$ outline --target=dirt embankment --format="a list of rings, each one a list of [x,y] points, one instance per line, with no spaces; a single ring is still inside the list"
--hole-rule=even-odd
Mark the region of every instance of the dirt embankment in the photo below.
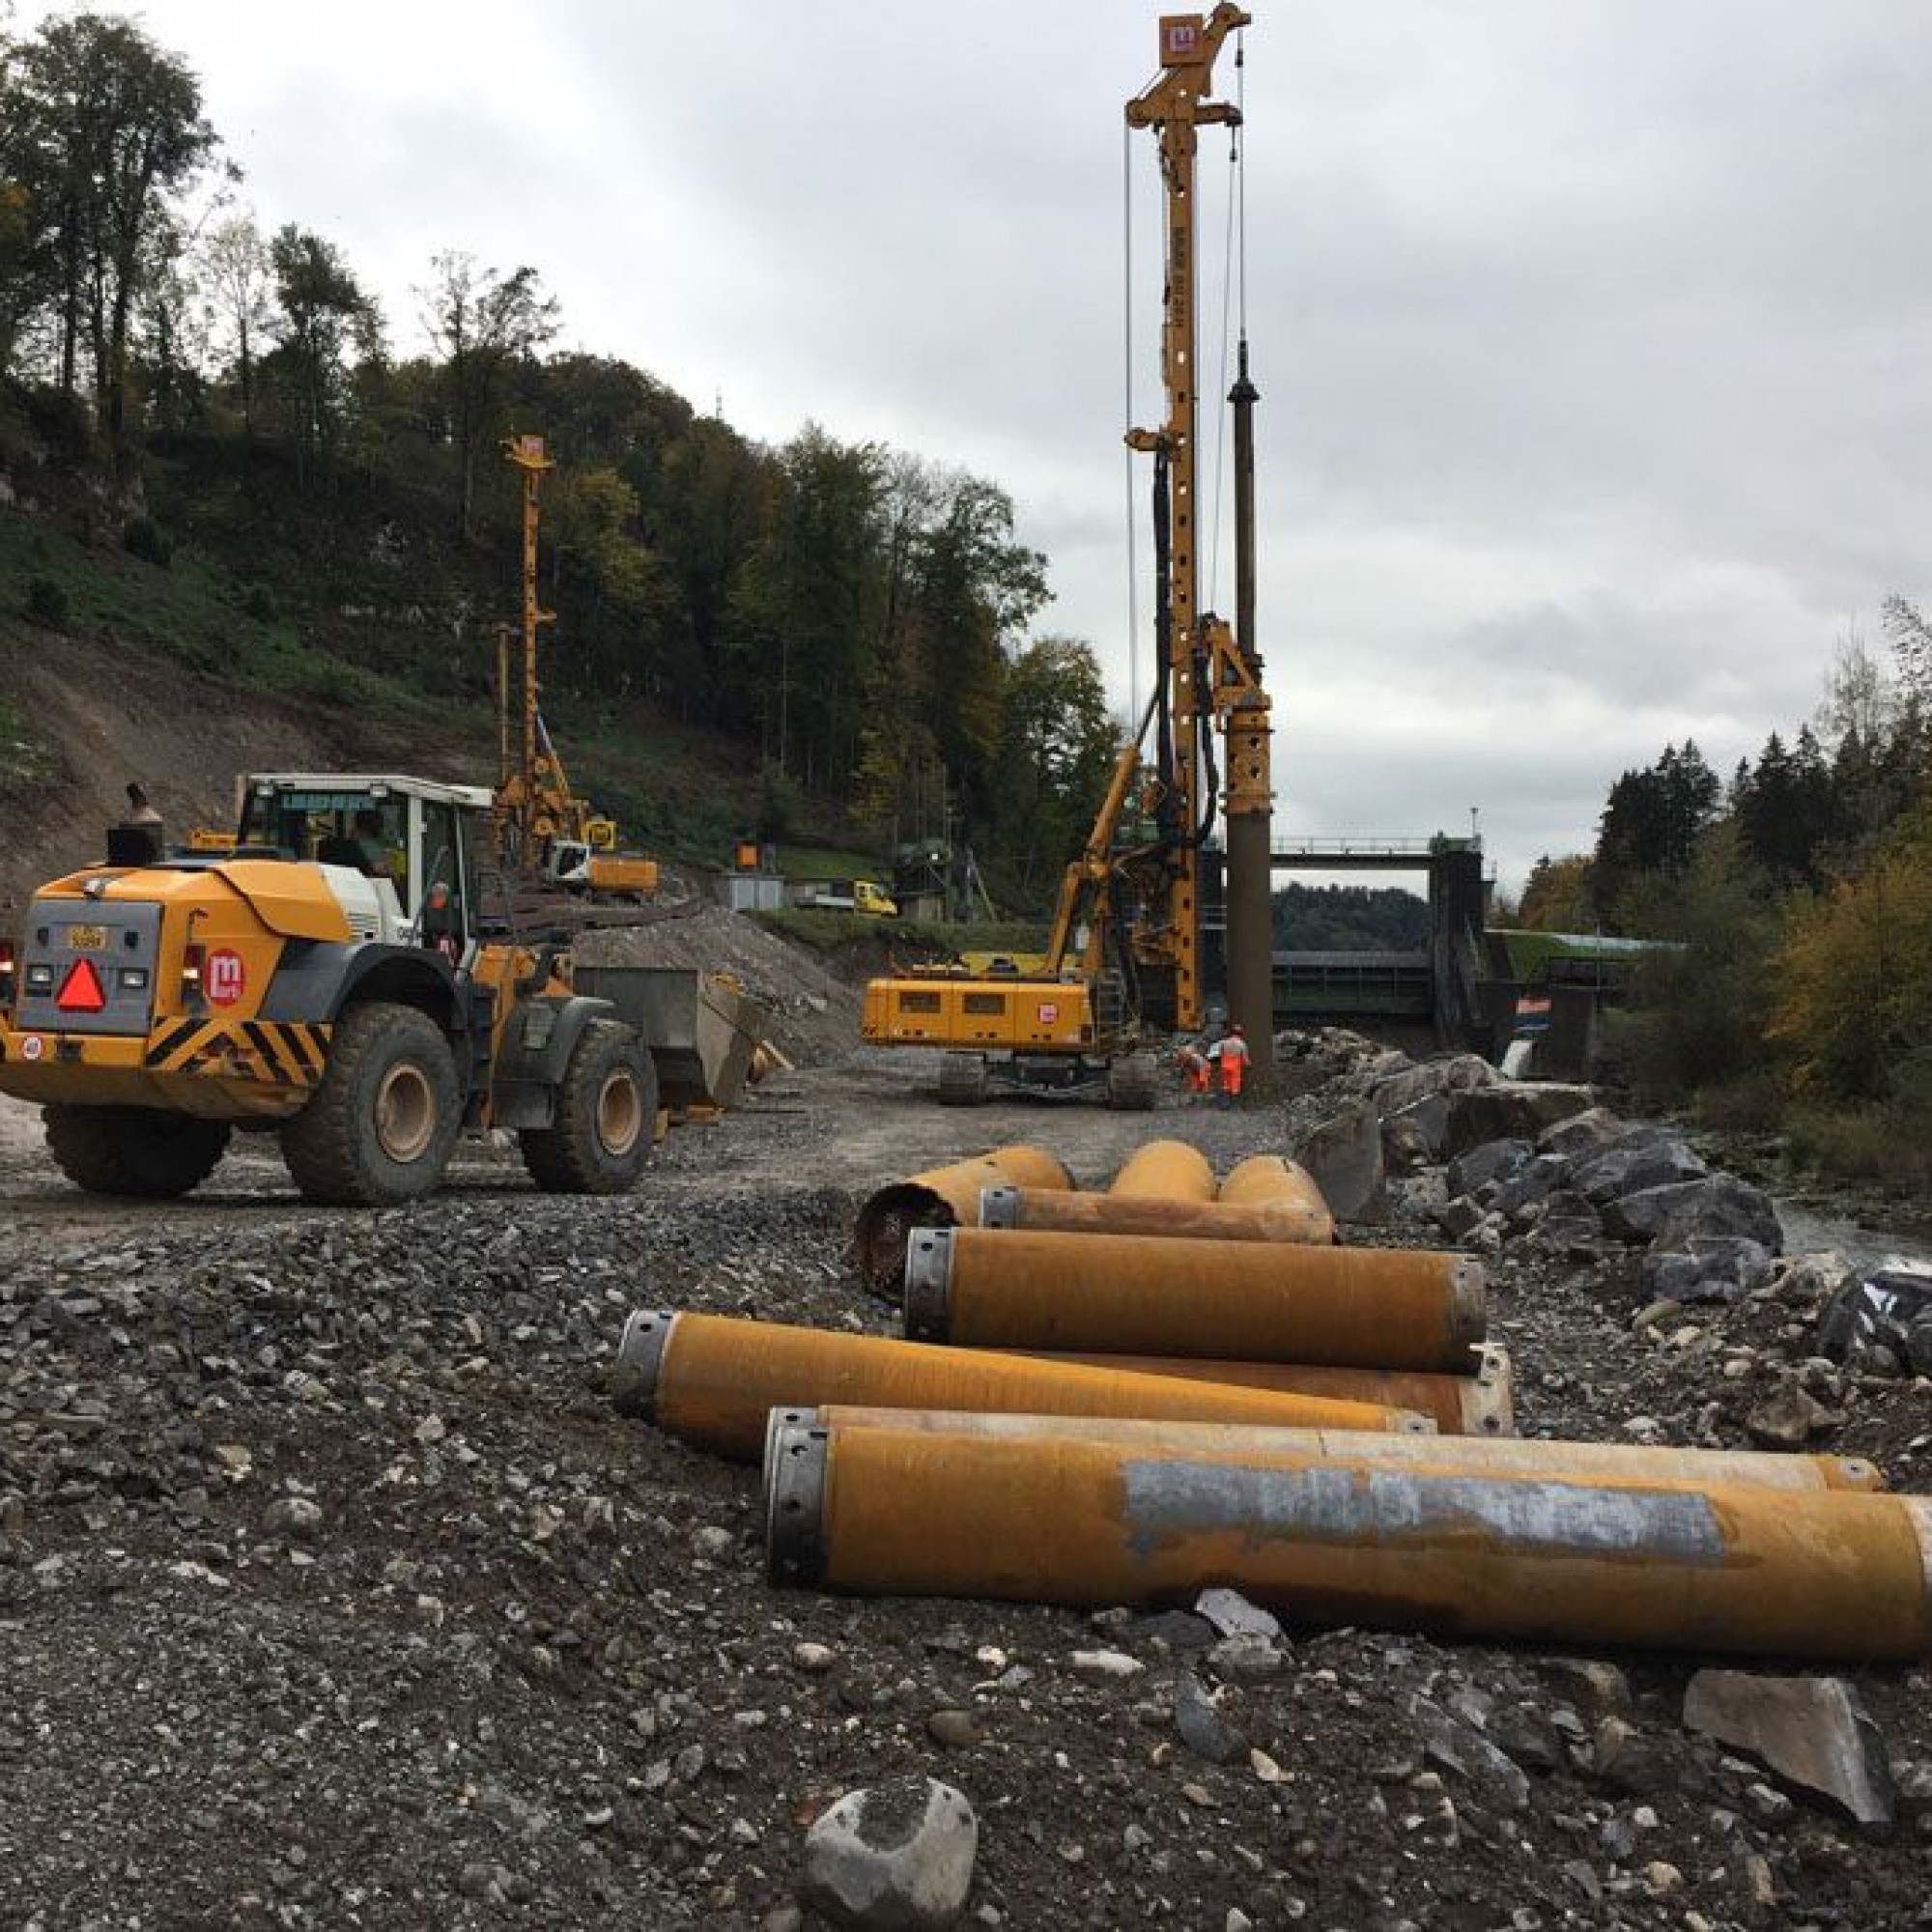
[[[51,774],[27,780],[0,778],[0,904],[26,897],[39,883],[99,857],[102,829],[125,815],[127,782],[137,780],[162,813],[171,838],[184,838],[193,825],[232,823],[236,775],[254,768],[400,770],[429,775],[472,776],[458,747],[412,742],[363,719],[222,685],[146,655],[51,635],[0,649],[0,695],[16,710],[31,740],[48,750]]]

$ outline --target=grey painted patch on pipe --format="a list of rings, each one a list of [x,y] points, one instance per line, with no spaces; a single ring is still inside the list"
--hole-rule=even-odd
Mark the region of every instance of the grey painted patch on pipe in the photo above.
[[[1255,1547],[1275,1539],[1318,1545],[1403,1547],[1470,1532],[1482,1533],[1514,1554],[1605,1559],[1635,1557],[1699,1567],[1721,1564],[1725,1543],[1710,1499],[1699,1492],[1598,1488],[1585,1485],[1342,1468],[1270,1469],[1147,1458],[1122,1463],[1129,1547],[1140,1557],[1197,1536],[1235,1531]]]

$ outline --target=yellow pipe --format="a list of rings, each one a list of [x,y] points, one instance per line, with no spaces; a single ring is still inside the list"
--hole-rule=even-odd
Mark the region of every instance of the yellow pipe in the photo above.
[[[1126,1199],[1210,1203],[1215,1199],[1216,1185],[1211,1166],[1199,1149],[1176,1140],[1155,1140],[1138,1147],[1118,1171],[1108,1190],[1110,1196]]]
[[[977,1220],[980,1193],[986,1187],[1008,1185],[1036,1190],[1068,1191],[1074,1184],[1065,1165],[1047,1151],[1028,1145],[1013,1145],[918,1174],[875,1191],[864,1205],[855,1222],[853,1247],[859,1268],[875,1292],[895,1296],[902,1285],[907,1237],[918,1227],[949,1227]]]
[[[739,1461],[756,1461],[771,1409],[844,1401],[879,1406],[1258,1422],[1339,1430],[1427,1431],[1432,1425],[1418,1415],[1385,1406],[1182,1381],[962,1350],[934,1348],[889,1338],[689,1313],[637,1311],[626,1323],[611,1379],[612,1400],[624,1412],[643,1415],[672,1435]]]
[[[1843,1491],[1812,1492],[1604,1477],[1551,1479],[1335,1464],[1312,1457],[1182,1454],[1100,1442],[972,1439],[912,1432],[792,1427],[776,1431],[766,1474],[768,1563],[773,1579],[868,1593],[1006,1599],[1093,1606],[1186,1601],[1205,1585],[1226,1584],[1297,1620],[1561,1644],[1629,1644],[1852,1662],[1918,1659],[1932,1642],[1932,1499]]]
[[[1222,1180],[1215,1199],[1229,1207],[1293,1206],[1326,1219],[1332,1231],[1333,1221],[1325,1200],[1312,1175],[1296,1162],[1276,1154],[1253,1154],[1236,1165]]]
[[[979,1226],[1043,1232],[1102,1233],[1125,1236],[1176,1236],[1199,1239],[1329,1244],[1334,1240],[1333,1217],[1288,1202],[1227,1207],[1215,1203],[1002,1186],[984,1188],[980,1198]]]
[[[1509,1436],[1514,1435],[1513,1372],[1506,1349],[1486,1343],[1472,1350],[1473,1372],[1467,1375],[1318,1366],[1175,1356],[1151,1356],[1084,1352],[1044,1354],[1043,1358],[1148,1374],[1391,1405],[1432,1415],[1439,1432],[1451,1435]]]
[[[1464,1372],[1472,1366],[1468,1350],[1485,1336],[1485,1275],[1474,1260],[1451,1253],[1201,1241],[1168,1237],[957,1229],[917,1231],[908,1245],[904,1321],[910,1338],[1003,1349],[1223,1357],[1338,1366]]]
[[[1293,1456],[1328,1463],[1503,1475],[1545,1476],[1563,1481],[1601,1477],[1746,1485],[1795,1492],[1884,1490],[1882,1472],[1866,1459],[1747,1450],[1704,1450],[1627,1443],[1333,1432],[1246,1424],[1191,1423],[1137,1418],[917,1410],[852,1405],[827,1405],[814,1411],[774,1410],[835,1431],[871,1429],[1007,1440],[1108,1442],[1179,1454]]]

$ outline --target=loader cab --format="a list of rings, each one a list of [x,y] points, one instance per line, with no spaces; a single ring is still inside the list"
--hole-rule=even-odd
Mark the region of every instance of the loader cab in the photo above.
[[[237,849],[340,868],[355,877],[339,880],[346,912],[364,937],[437,947],[454,960],[466,954],[475,928],[479,867],[490,847],[492,795],[485,789],[392,776],[260,774],[245,781]],[[373,911],[375,929],[364,929]]]

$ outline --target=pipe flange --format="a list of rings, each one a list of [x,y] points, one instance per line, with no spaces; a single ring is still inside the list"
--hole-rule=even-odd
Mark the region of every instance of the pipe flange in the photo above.
[[[904,1275],[903,1322],[908,1340],[944,1343],[950,1333],[950,1293],[953,1258],[952,1231],[949,1229],[916,1229],[908,1238]]]
[[[1019,1189],[1010,1185],[999,1185],[983,1188],[980,1193],[979,1226],[988,1229],[1016,1229],[1019,1224]]]
[[[774,1585],[812,1587],[822,1583],[826,1566],[824,1509],[831,1432],[821,1427],[779,1423],[777,1410],[768,1436],[765,1481],[767,1578]]]
[[[627,1318],[610,1378],[611,1398],[619,1413],[653,1418],[657,1389],[664,1357],[677,1315],[675,1311],[639,1309]]]
[[[1398,1407],[1391,1411],[1395,1421],[1394,1433],[1406,1435],[1435,1435],[1439,1433],[1436,1418],[1418,1411]]]

